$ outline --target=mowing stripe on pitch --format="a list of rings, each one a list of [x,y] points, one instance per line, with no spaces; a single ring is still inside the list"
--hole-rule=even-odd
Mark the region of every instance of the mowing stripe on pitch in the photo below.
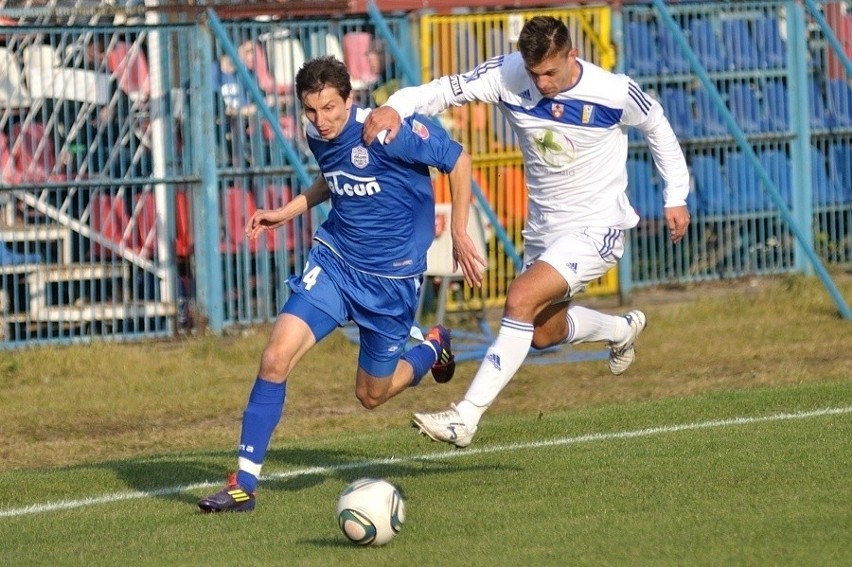
[[[829,408],[793,413],[783,413],[758,417],[741,417],[686,424],[666,426],[619,432],[591,434],[547,440],[470,448],[398,458],[389,458],[326,466],[319,466],[263,475],[263,480],[280,480],[309,475],[336,473],[342,471],[385,465],[395,465],[408,462],[445,460],[492,453],[568,445],[598,441],[630,439],[677,432],[819,417],[846,414],[852,412],[852,406],[837,408]],[[172,495],[187,491],[221,486],[221,482],[207,482],[145,491],[130,491],[83,499],[37,504],[19,508],[0,510],[0,518],[5,518],[58,511],[144,498]]]

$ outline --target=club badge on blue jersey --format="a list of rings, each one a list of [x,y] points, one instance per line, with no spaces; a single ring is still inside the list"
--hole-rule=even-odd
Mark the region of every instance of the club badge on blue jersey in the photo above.
[[[351,162],[356,168],[363,169],[367,167],[369,163],[369,154],[367,149],[360,145],[355,147],[351,151]]]
[[[428,128],[426,126],[415,119],[412,119],[412,129],[420,138],[427,141],[430,135]]]

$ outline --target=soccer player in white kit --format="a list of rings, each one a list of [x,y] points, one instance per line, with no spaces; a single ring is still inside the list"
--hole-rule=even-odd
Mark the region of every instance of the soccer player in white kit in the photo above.
[[[483,414],[521,366],[531,346],[541,349],[558,344],[603,341],[608,343],[610,371],[617,375],[625,372],[635,359],[635,342],[647,323],[644,313],[636,309],[621,317],[571,305],[571,298],[618,263],[624,251],[624,231],[637,225],[639,218],[626,196],[627,126],[642,130],[664,183],[665,219],[674,244],[682,240],[690,221],[686,203],[689,187],[689,174],[683,153],[661,106],[627,76],[614,74],[578,57],[565,24],[549,16],[536,16],[527,21],[520,32],[517,52],[488,59],[466,74],[445,76],[424,85],[402,89],[369,116],[364,125],[364,138],[368,143],[385,130],[392,141],[402,118],[415,112],[429,115],[476,100],[497,105],[517,134],[524,158],[529,204],[524,236],[524,270],[509,286],[499,331],[462,401],[443,412],[414,414],[415,425],[430,438],[463,447],[470,445]]]

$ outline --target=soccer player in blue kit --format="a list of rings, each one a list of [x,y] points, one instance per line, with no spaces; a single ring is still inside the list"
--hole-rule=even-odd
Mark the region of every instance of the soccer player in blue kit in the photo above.
[[[567,343],[604,342],[608,347],[611,374],[622,375],[635,361],[635,343],[647,324],[645,314],[637,309],[619,317],[572,304],[574,297],[616,265],[624,251],[625,231],[637,225],[639,217],[627,197],[628,126],[638,128],[644,135],[664,185],[664,217],[673,243],[681,242],[691,219],[685,202],[689,191],[689,174],[684,154],[660,105],[626,75],[614,74],[580,58],[564,22],[549,16],[534,16],[525,22],[518,36],[518,51],[489,59],[468,73],[441,77],[430,83],[398,91],[365,121],[364,140],[370,144],[381,131],[390,142],[402,118],[418,112],[430,115],[476,100],[497,106],[516,133],[524,158],[529,210],[524,231],[524,270],[510,285],[497,338],[489,348],[464,397],[445,412],[414,414],[415,425],[430,438],[464,448],[472,442],[481,418],[522,365],[530,349]]]
[[[258,210],[245,227],[249,239],[284,224],[330,197],[332,206],[327,220],[318,228],[303,273],[290,279],[291,295],[280,312],[262,356],[259,370],[244,413],[238,453],[238,470],[223,489],[198,501],[203,512],[246,511],[255,509],[255,491],[271,436],[283,413],[287,378],[300,359],[317,343],[348,321],[354,321],[360,330],[360,348],[356,378],[356,396],[365,408],[373,409],[408,387],[416,386],[429,369],[438,383],[451,380],[455,367],[448,330],[439,325],[428,332],[424,342],[405,352],[405,344],[412,326],[426,264],[426,253],[434,237],[434,200],[429,165],[449,174],[452,197],[451,229],[454,259],[469,285],[481,285],[481,267],[486,265],[466,231],[471,199],[471,161],[460,145],[424,118],[407,118],[399,136],[391,143],[362,144],[362,124],[370,111],[352,104],[350,77],[344,64],[330,56],[310,60],[296,73],[296,91],[308,120],[307,139],[322,173],[309,189],[277,210]]]

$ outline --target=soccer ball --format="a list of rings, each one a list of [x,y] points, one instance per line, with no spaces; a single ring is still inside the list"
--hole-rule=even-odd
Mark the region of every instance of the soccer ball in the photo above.
[[[372,478],[361,478],[348,485],[343,491],[338,499],[337,512],[338,523],[342,532],[351,542],[361,545],[381,546],[389,542],[400,530],[405,518],[405,502],[398,488],[385,480]]]

